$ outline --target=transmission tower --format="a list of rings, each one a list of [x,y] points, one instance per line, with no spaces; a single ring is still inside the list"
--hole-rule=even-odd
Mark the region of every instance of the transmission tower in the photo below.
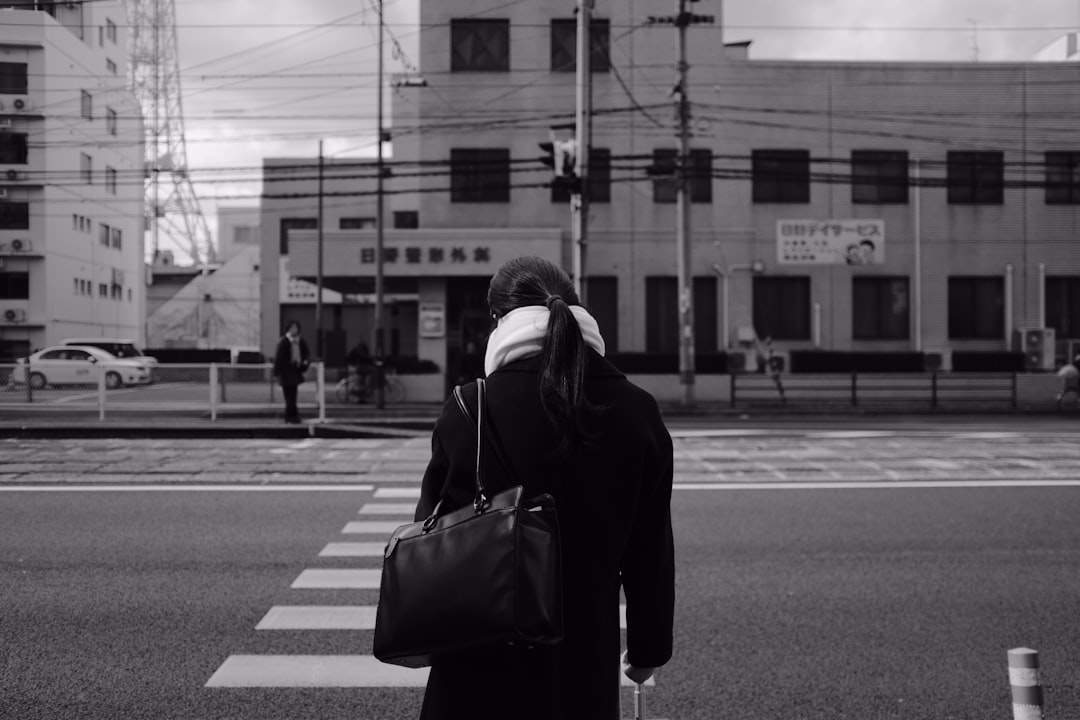
[[[152,235],[151,244],[156,261],[163,240],[168,239],[188,253],[196,266],[216,262],[215,247],[188,174],[176,34],[174,0],[124,0],[131,32],[129,47],[129,76],[131,87],[141,107],[146,130],[146,230]]]

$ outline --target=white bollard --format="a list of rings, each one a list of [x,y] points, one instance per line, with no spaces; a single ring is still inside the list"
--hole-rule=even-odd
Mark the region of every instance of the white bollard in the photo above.
[[[99,422],[105,420],[106,390],[106,369],[103,365],[99,365],[98,390]]]
[[[321,361],[317,363],[317,390],[316,394],[318,406],[318,423],[326,423],[326,413],[325,364]]]
[[[209,367],[210,413],[212,422],[215,422],[217,418],[217,404],[218,382],[218,367],[216,363],[211,363]]]
[[[1008,651],[1008,661],[1014,720],[1043,720],[1043,697],[1038,672],[1039,664],[1037,651],[1027,648],[1016,648]]]

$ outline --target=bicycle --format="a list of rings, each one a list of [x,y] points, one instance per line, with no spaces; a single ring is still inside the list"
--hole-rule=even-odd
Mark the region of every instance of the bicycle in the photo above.
[[[370,386],[370,381],[361,382],[360,376],[355,373],[349,373],[338,381],[335,388],[335,393],[338,401],[344,403],[352,401],[359,403],[367,402],[374,394],[375,388]],[[401,380],[394,372],[383,372],[383,391],[385,401],[393,403],[399,403],[405,400],[405,387]]]
[[[1074,387],[1070,387],[1063,390],[1057,397],[1057,406],[1059,411],[1065,413],[1075,413],[1080,412],[1080,390]]]

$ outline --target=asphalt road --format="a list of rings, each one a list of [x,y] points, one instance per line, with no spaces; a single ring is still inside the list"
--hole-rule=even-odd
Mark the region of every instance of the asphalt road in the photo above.
[[[812,430],[679,437],[674,504],[678,567],[677,653],[649,691],[650,718],[991,718],[1011,713],[1006,651],[1023,645],[1040,651],[1047,717],[1080,717],[1080,522],[1080,477],[1075,438],[990,430],[977,437],[967,427],[886,434]],[[245,655],[354,655],[370,653],[371,630],[256,630],[271,607],[374,605],[376,589],[298,589],[291,586],[307,570],[378,568],[377,558],[322,557],[326,544],[352,538],[341,534],[381,489],[403,490],[425,452],[416,440],[210,443],[150,442],[7,441],[0,465],[0,621],[0,718],[269,718],[415,718],[422,690],[402,687],[206,687],[229,658]],[[103,486],[134,481],[136,467],[157,457],[164,482],[106,491]],[[996,467],[1002,486],[986,487],[976,475]],[[174,484],[185,477],[205,485],[185,490]]]

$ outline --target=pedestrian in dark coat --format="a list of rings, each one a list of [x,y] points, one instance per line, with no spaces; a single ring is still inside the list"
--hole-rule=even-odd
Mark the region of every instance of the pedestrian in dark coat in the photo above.
[[[550,492],[555,498],[561,528],[564,600],[564,640],[558,646],[508,647],[479,656],[434,664],[430,670],[421,719],[498,718],[614,720],[619,717],[620,585],[627,599],[627,655],[622,668],[632,680],[643,681],[672,657],[674,599],[674,553],[670,511],[673,465],[672,442],[653,397],[633,384],[603,356],[604,345],[595,321],[579,304],[570,279],[556,266],[533,257],[509,261],[492,279],[487,300],[498,325],[489,339],[486,357],[485,474],[491,493],[522,483],[525,497]],[[474,500],[475,429],[451,399],[435,425],[431,458],[423,482],[415,519],[426,518],[442,496],[454,508]],[[474,381],[462,386],[466,402],[475,413],[478,389]],[[510,466],[505,473],[496,454]]]
[[[297,403],[298,386],[304,381],[304,374],[310,364],[310,355],[305,341],[300,336],[300,324],[296,321],[291,321],[277,345],[274,362],[274,373],[281,386],[285,401],[285,423],[300,423],[300,418]]]

